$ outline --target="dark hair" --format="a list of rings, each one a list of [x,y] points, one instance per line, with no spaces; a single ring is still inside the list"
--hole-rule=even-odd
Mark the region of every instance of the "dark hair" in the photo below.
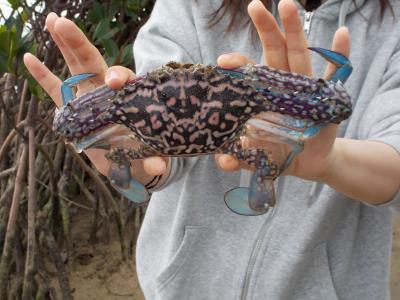
[[[210,14],[210,18],[209,25],[211,27],[219,23],[229,10],[231,13],[231,18],[229,23],[226,29],[227,32],[232,31],[235,26],[248,24],[251,21],[249,20],[241,24],[239,23],[244,19],[238,17],[243,15],[246,10],[247,5],[252,1],[250,0],[223,0],[221,4],[217,10]],[[390,3],[390,0],[379,0],[380,4],[380,18],[382,19],[386,9],[389,8],[393,16],[393,9]],[[319,0],[307,0],[306,10],[312,10],[318,7],[321,1]],[[266,7],[269,7],[270,0],[261,0]],[[369,0],[372,1],[377,1],[375,0]]]

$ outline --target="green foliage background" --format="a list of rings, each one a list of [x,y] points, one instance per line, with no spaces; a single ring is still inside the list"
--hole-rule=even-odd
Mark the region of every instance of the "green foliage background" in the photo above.
[[[48,33],[44,31],[44,19],[49,12],[54,11],[74,21],[86,34],[91,41],[100,49],[109,66],[117,64],[133,68],[134,67],[132,51],[133,42],[137,31],[147,18],[155,0],[100,1],[54,1],[52,5],[49,1],[37,1],[29,6],[26,1],[14,0],[8,0],[13,10],[10,16],[6,17],[1,13],[0,24],[0,74],[9,73],[17,75],[26,75],[26,70],[22,62],[23,55],[27,52],[46,55],[42,50],[49,50],[49,45],[42,45],[50,40]],[[30,82],[31,91],[38,95],[38,86]]]
[[[139,28],[146,21],[155,0],[93,1],[40,1],[8,0],[13,12],[7,16],[0,10],[0,247],[0,299],[74,299],[69,280],[69,267],[74,258],[74,253],[71,218],[82,211],[89,212],[90,229],[88,234],[91,245],[96,246],[105,232],[111,237],[116,236],[120,244],[121,260],[133,260],[135,239],[145,208],[135,206],[113,191],[107,180],[98,174],[84,157],[78,155],[52,133],[51,124],[54,113],[54,105],[38,84],[28,73],[23,63],[23,55],[27,52],[33,53],[51,70],[62,79],[69,76],[67,67],[60,53],[45,27],[45,19],[48,13],[53,11],[74,21],[102,53],[108,65],[120,64],[134,69],[132,46]],[[50,279],[56,273],[57,286]]]

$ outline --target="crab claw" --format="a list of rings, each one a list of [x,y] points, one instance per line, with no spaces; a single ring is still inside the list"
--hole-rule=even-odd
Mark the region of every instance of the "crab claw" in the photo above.
[[[89,73],[83,73],[71,77],[67,79],[62,83],[61,87],[61,91],[62,95],[63,105],[65,105],[72,101],[74,98],[73,91],[72,87],[82,81],[92,77],[97,76],[97,74]]]
[[[335,71],[328,75],[327,80],[336,82],[339,81],[343,83],[346,81],[352,72],[353,68],[351,62],[347,57],[340,53],[330,50],[322,48],[313,47],[309,47],[308,49],[317,53],[329,62],[335,66]]]
[[[146,188],[140,183],[136,180],[131,177],[131,174],[129,162],[125,161],[124,163],[120,164],[112,163],[108,175],[110,179],[111,184],[115,189],[129,200],[138,204],[144,203],[150,200],[150,196]]]
[[[254,216],[261,215],[268,212],[270,208],[274,207],[276,201],[274,185],[272,179],[263,180],[261,174],[262,170],[258,170],[253,175],[250,183],[250,187],[238,187],[226,192],[224,200],[229,209],[238,214],[248,216]]]

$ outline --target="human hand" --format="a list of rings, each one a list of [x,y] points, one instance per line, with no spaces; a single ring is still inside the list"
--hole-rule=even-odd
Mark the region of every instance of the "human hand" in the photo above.
[[[270,67],[312,76],[311,58],[303,28],[295,3],[291,0],[280,0],[278,8],[284,29],[284,33],[280,30],[274,17],[263,5],[260,0],[253,0],[248,7],[248,12],[255,26],[262,44],[264,61]],[[284,174],[296,176],[310,180],[323,181],[325,177],[333,166],[335,157],[334,144],[338,126],[335,124],[331,124],[321,130],[317,136],[306,141],[304,149],[293,161]],[[332,50],[336,51],[348,56],[349,52],[349,36],[347,28],[343,27],[337,30],[332,43]],[[218,64],[224,68],[235,68],[253,61],[238,53],[226,55],[221,55],[218,60]],[[228,155],[217,155],[216,160],[221,169],[228,171],[235,171],[241,168],[248,168],[232,156]],[[246,144],[250,147],[255,146],[270,149],[272,145],[264,141],[249,140]],[[332,72],[333,64],[328,66],[325,74]]]
[[[134,78],[135,74],[131,70],[121,66],[114,66],[109,68],[99,51],[89,41],[80,29],[72,22],[65,18],[59,17],[54,13],[50,13],[47,17],[46,22],[46,26],[62,54],[71,74],[74,75],[82,73],[93,73],[99,75],[84,81],[77,86],[77,95],[83,94],[88,91],[105,84],[114,89],[119,88],[128,80]],[[53,100],[58,107],[62,106],[61,87],[62,81],[56,76],[32,54],[28,53],[24,55],[24,62],[28,70]],[[151,157],[134,163],[139,170],[139,174],[141,168],[149,175],[153,176],[163,174],[166,169],[167,161],[160,157]],[[107,175],[111,162],[105,158],[106,150],[90,149],[85,151],[86,154],[100,173]],[[130,133],[129,129],[126,129],[128,135]],[[134,173],[138,175],[138,170]],[[147,177],[145,174],[143,180]]]

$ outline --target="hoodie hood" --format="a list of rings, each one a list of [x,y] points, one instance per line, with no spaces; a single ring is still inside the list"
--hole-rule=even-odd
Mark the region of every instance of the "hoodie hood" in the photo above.
[[[362,8],[362,7],[366,2],[368,0],[329,0],[322,3],[314,12],[314,17],[318,17],[322,19],[333,20],[338,19],[338,27],[345,26],[346,16],[353,13]],[[277,5],[280,1],[276,1],[276,5],[273,5],[271,8],[273,14],[276,15],[277,9]],[[304,9],[302,5],[297,1],[300,10],[304,15]]]
[[[325,18],[329,20],[333,20],[337,18],[339,19],[338,24],[339,27],[345,25],[345,20],[347,15],[351,14],[362,8],[362,7],[366,2],[366,0],[328,0],[321,5],[315,12],[315,15],[317,15],[321,18]]]

